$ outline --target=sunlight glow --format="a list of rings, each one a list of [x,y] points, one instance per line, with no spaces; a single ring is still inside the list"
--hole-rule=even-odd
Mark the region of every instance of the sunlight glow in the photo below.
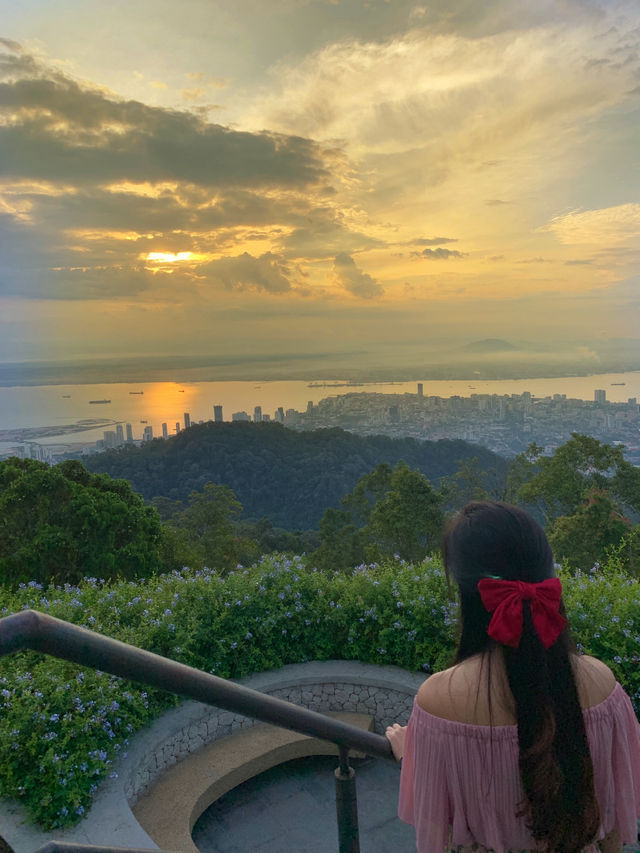
[[[148,261],[152,261],[158,263],[172,263],[182,261],[188,261],[192,259],[192,252],[187,251],[185,252],[171,253],[153,252],[149,252],[145,259]]]

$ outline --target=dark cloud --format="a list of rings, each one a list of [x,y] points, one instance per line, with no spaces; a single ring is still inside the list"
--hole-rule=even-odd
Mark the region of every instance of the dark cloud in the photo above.
[[[305,226],[295,230],[282,241],[283,251],[289,256],[297,258],[322,259],[333,257],[339,254],[349,255],[355,252],[373,248],[381,245],[380,241],[360,233],[351,231],[339,222],[335,221],[333,211],[316,211]]]
[[[280,293],[305,278],[301,270],[292,270],[279,254],[229,256],[199,267],[196,278],[189,265],[178,265],[168,277],[168,266],[158,265],[156,273],[144,268],[147,252],[226,251],[245,229],[279,240],[285,232],[294,253],[327,243],[326,257],[376,243],[333,222],[333,211],[313,206],[330,192],[328,164],[335,154],[304,138],[267,133],[240,132],[208,122],[199,115],[123,100],[101,90],[84,85],[42,64],[9,40],[0,40],[0,181],[11,188],[11,204],[28,214],[0,216],[0,292],[26,298],[65,299],[120,299],[144,295],[169,280],[177,287],[205,281],[227,289]]]
[[[427,248],[420,252],[413,252],[412,255],[429,259],[439,259],[460,258],[465,257],[466,254],[456,250],[452,250],[444,248],[439,248],[433,249]]]
[[[205,275],[208,280],[229,290],[241,290],[262,291],[270,293],[281,293],[291,290],[291,281],[292,271],[290,267],[282,257],[269,252],[257,257],[251,255],[246,252],[238,256],[223,258],[204,264],[198,268],[198,275]]]
[[[593,263],[593,259],[576,259],[570,260],[565,261],[565,265],[571,265],[569,266],[578,265],[589,265]]]
[[[437,237],[432,238],[421,238],[408,242],[403,245],[424,246],[436,246],[454,242],[458,242],[457,238]]]
[[[335,256],[333,268],[334,277],[337,284],[353,295],[366,299],[371,299],[381,295],[383,291],[379,283],[368,274],[362,272],[356,265],[354,260],[347,253],[341,253]]]
[[[137,101],[119,100],[97,89],[89,89],[60,73],[38,65],[31,57],[5,53],[1,55],[0,116],[11,116],[11,121],[0,124],[0,174],[6,178],[56,181],[86,186],[118,181],[184,181],[207,187],[307,187],[328,178],[320,148],[308,139],[274,134],[241,132],[210,123],[191,113],[152,107]]]

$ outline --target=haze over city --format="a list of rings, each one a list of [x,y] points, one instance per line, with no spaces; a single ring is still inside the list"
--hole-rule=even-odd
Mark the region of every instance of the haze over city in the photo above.
[[[215,376],[253,378],[256,364],[275,359],[274,376],[338,376],[349,370],[385,373],[430,364],[459,365],[462,373],[489,361],[521,375],[556,375],[564,369],[588,372],[636,367],[640,214],[637,149],[640,120],[640,10],[636,2],[494,0],[490,2],[383,2],[379,0],[187,0],[179,5],[148,0],[126,5],[86,0],[2,2],[0,73],[0,221],[1,281],[0,362],[53,362],[175,357],[220,367]],[[477,340],[507,341],[486,351],[464,349]]]

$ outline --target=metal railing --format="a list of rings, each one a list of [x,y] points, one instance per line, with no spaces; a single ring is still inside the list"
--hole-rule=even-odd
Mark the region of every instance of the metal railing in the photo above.
[[[349,748],[387,759],[394,759],[390,745],[385,737],[243,686],[105,636],[34,610],[27,610],[0,619],[0,656],[23,650],[31,649],[185,697],[336,744],[339,749],[339,765],[335,772],[339,853],[359,853],[357,806],[354,771],[348,760]]]

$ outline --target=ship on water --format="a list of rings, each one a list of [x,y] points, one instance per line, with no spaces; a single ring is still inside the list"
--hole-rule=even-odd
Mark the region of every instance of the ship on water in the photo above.
[[[144,391],[130,391],[129,394],[132,395],[143,395],[144,393]]]
[[[89,404],[106,404],[111,403],[111,399],[103,399],[101,400],[91,400],[90,399]]]

